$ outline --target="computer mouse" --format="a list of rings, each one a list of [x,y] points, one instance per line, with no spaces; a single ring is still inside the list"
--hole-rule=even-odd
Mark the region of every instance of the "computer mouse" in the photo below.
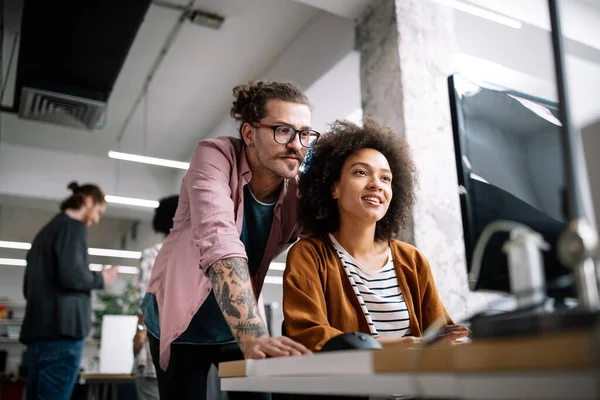
[[[332,338],[325,343],[321,350],[322,352],[348,350],[357,350],[380,349],[383,347],[381,345],[372,335],[361,332],[350,332],[341,334]]]

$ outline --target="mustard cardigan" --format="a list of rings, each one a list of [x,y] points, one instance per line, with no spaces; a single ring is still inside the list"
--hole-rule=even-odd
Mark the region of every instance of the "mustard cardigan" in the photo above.
[[[283,308],[285,325],[288,336],[313,351],[318,351],[332,337],[348,332],[359,331],[370,334],[367,322],[356,295],[329,238],[310,238],[300,240],[289,250],[283,282]],[[398,281],[409,313],[411,336],[421,336],[427,327],[439,318],[444,317],[447,324],[454,324],[439,298],[429,264],[424,255],[411,245],[392,239],[390,245]]]

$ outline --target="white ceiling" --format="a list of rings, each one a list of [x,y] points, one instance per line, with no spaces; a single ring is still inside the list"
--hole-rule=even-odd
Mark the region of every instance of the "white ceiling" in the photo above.
[[[225,21],[219,30],[199,26],[186,21],[168,51],[150,87],[147,106],[148,118],[144,121],[143,107],[139,106],[124,134],[120,150],[176,159],[188,154],[195,144],[215,128],[232,101],[231,89],[234,85],[260,76],[318,12],[315,8],[290,0],[196,0],[195,7],[224,17]],[[105,156],[110,148],[118,147],[116,139],[135,100],[139,95],[151,66],[180,15],[179,11],[152,5],[138,33],[109,100],[106,127],[92,132],[21,120],[14,115],[5,114],[2,140],[11,143],[100,156]],[[7,27],[4,46],[10,45],[17,24],[12,21]],[[10,104],[12,90],[5,95],[4,104]],[[10,74],[11,80],[9,87],[14,86],[14,74]],[[147,132],[144,137],[144,122],[148,123]],[[184,0],[170,3],[185,4]]]
[[[197,142],[211,133],[227,113],[232,99],[230,89],[236,84],[260,76],[276,61],[278,56],[319,12],[317,7],[347,18],[355,18],[371,0],[197,0],[194,7],[226,17],[225,22],[218,31],[186,22],[170,48],[150,87],[147,103],[147,117],[145,121],[142,104],[137,109],[119,145],[116,140],[125,120],[141,90],[148,72],[179,16],[179,11],[152,5],[141,27],[117,81],[109,102],[106,127],[92,132],[21,120],[14,115],[3,114],[2,140],[10,143],[104,157],[110,148],[160,157],[186,160]],[[501,3],[491,0],[478,0],[473,2],[537,25],[544,25],[545,14],[540,11],[545,4],[545,0],[529,0],[525,8],[531,12],[525,14],[522,0],[508,0]],[[18,27],[18,4],[23,0],[5,0],[8,8],[4,55],[8,55],[13,36]],[[11,72],[4,104],[10,104],[14,76]],[[589,0],[585,1],[586,7],[595,6],[600,10],[600,2]],[[176,0],[171,3],[184,5],[187,0]]]
[[[110,177],[121,175],[121,184],[106,184],[107,192],[135,197],[155,198],[158,187],[162,196],[176,191],[179,185],[176,174],[159,167],[145,167],[145,175],[141,174],[141,168],[107,159],[107,150],[114,149],[186,161],[198,141],[209,135],[234,133],[235,127],[227,117],[232,98],[231,89],[234,85],[265,74],[280,79],[291,75],[292,68],[309,70],[313,64],[321,63],[326,52],[314,57],[315,48],[331,39],[327,29],[311,31],[316,20],[323,20],[320,26],[331,27],[324,15],[334,18],[324,10],[351,24],[347,18],[355,18],[371,0],[197,0],[194,7],[224,16],[225,22],[218,31],[186,22],[170,48],[151,85],[148,100],[147,141],[144,135],[143,107],[138,108],[119,146],[116,139],[154,61],[176,23],[180,12],[154,5],[150,8],[127,58],[109,101],[107,123],[104,129],[91,132],[18,119],[15,115],[3,113],[1,119],[1,139],[7,153],[17,149],[24,154],[38,154],[27,149],[53,150],[54,155],[43,160],[50,164],[52,159],[65,159],[63,169],[68,172],[69,166],[76,165],[79,180],[109,182]],[[507,36],[498,24],[457,12],[458,34],[469,41],[462,41],[463,51],[505,65],[508,59],[511,67],[529,74],[538,69],[539,60],[529,60],[527,46],[536,28],[536,43],[548,44],[538,37],[547,17],[544,0],[504,0],[473,0],[473,2],[526,21],[524,28]],[[332,119],[330,111],[338,112],[361,95],[357,81],[358,54],[350,54],[343,45],[327,44],[330,54],[343,49],[347,62],[332,68],[329,75],[323,70],[324,85],[314,81],[301,83],[307,88],[312,87],[315,106],[315,123],[323,126]],[[600,21],[600,1],[569,0],[564,17],[565,23],[581,17],[589,21]],[[23,0],[4,0],[7,8],[3,59],[5,70],[14,34],[19,28],[19,6]],[[351,94],[329,107],[337,94],[330,89],[334,82],[343,83],[349,73],[348,82],[352,82]],[[569,22],[568,34],[582,40],[594,38],[588,31],[599,23],[573,28]],[[4,105],[10,105],[14,75],[14,64],[9,79]],[[81,161],[85,156],[95,156],[94,168],[83,169]],[[297,52],[296,56],[278,63],[285,51]],[[155,180],[143,187],[135,181]],[[600,47],[600,38],[586,52]],[[168,0],[184,6],[188,0]],[[78,155],[78,162],[67,159],[69,155]],[[61,196],[67,182],[60,182]],[[324,114],[320,108],[328,108]],[[41,182],[48,185],[56,182]]]

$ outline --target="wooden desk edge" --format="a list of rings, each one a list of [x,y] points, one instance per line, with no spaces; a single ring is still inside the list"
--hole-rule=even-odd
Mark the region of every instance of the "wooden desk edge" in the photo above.
[[[246,360],[240,360],[238,361],[232,361],[228,362],[220,363],[218,367],[218,373],[219,377],[223,378],[240,377],[246,377]]]
[[[523,338],[516,340],[504,339],[482,340],[468,344],[449,346],[436,346],[419,349],[397,349],[373,350],[372,373],[444,372],[458,373],[517,370],[519,371],[542,370],[581,370],[597,365],[597,339],[593,331],[576,331],[553,335]],[[220,378],[246,377],[246,360],[219,363],[219,374]]]

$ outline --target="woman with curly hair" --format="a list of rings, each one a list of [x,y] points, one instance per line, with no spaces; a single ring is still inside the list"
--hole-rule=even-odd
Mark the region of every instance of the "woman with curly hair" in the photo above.
[[[305,170],[299,181],[299,221],[310,236],[297,242],[289,251],[283,286],[283,308],[287,335],[313,351],[319,351],[328,340],[343,333],[359,331],[370,334],[383,345],[409,346],[420,341],[424,331],[434,323],[449,326],[441,340],[451,341],[469,335],[466,327],[454,326],[439,297],[428,262],[422,253],[412,246],[395,239],[408,222],[415,199],[416,174],[408,146],[401,136],[370,118],[366,118],[362,127],[346,121],[336,121],[329,132],[321,138],[308,158]]]

